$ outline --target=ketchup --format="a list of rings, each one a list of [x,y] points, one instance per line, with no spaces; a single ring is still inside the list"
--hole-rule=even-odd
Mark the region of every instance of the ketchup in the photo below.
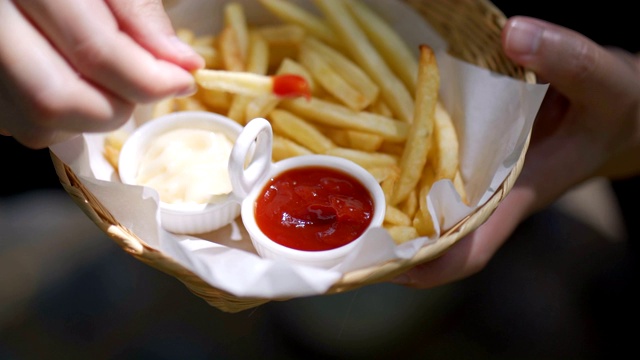
[[[302,96],[309,100],[311,97],[311,91],[308,83],[305,78],[299,75],[291,74],[284,74],[273,76],[273,93],[278,96],[283,97],[297,97]]]
[[[295,249],[310,251],[330,250],[347,244],[361,236],[372,220],[374,206],[372,197],[368,190],[354,177],[341,171],[320,166],[310,166],[288,170],[271,179],[265,186],[255,205],[255,214],[258,227],[272,240],[284,246]]]

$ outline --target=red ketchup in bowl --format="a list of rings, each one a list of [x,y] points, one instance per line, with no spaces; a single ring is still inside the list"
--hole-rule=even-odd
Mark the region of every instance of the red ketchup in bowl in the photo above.
[[[372,221],[374,210],[374,201],[368,189],[357,179],[345,172],[321,166],[309,166],[289,169],[269,180],[258,197],[255,206],[256,223],[265,235],[281,245],[297,250],[314,251],[330,250],[346,245],[362,235]]]

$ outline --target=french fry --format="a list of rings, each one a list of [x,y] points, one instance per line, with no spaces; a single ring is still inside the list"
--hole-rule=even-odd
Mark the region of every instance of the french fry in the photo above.
[[[161,100],[155,103],[152,108],[151,118],[153,119],[170,113],[175,110],[175,98],[171,97]]]
[[[403,211],[408,216],[412,218],[414,217],[419,205],[418,194],[414,188],[410,193],[406,199],[401,203],[399,205],[399,209]]]
[[[207,111],[208,109],[205,104],[204,104],[196,97],[191,96],[189,97],[181,97],[175,99],[175,105],[176,111]]]
[[[430,167],[426,167],[423,171],[421,176],[420,181],[416,189],[418,198],[418,206],[419,210],[425,213],[428,213],[427,197],[429,193],[434,182],[436,181],[434,169]]]
[[[381,97],[378,97],[369,107],[369,108],[365,110],[371,112],[378,114],[389,117],[393,117],[393,114],[391,110]]]
[[[364,2],[359,1],[347,1],[346,4],[350,9],[352,14],[358,22],[360,26],[389,65],[393,72],[400,78],[411,93],[415,93],[418,70],[418,64],[417,57],[410,49],[407,44],[391,26],[379,15]]]
[[[345,49],[350,53],[352,57],[380,87],[382,96],[399,119],[408,123],[412,121],[412,116],[414,104],[408,89],[392,71],[372,44],[351,14],[343,0],[316,0],[315,4],[321,9],[332,28],[343,41]]]
[[[414,239],[420,236],[420,235],[414,226],[409,226],[387,225],[385,228],[389,234],[396,244],[401,244]]]
[[[375,134],[359,131],[351,130],[347,130],[346,134],[351,148],[364,151],[371,152],[375,152],[381,145],[384,139],[381,135]]]
[[[282,101],[280,105],[283,108],[315,122],[334,127],[347,129],[358,130],[380,135],[387,141],[403,142],[406,139],[409,131],[409,124],[395,119],[367,112],[358,112],[336,103],[331,102],[312,97],[309,101],[302,99],[287,99]]]
[[[270,94],[266,94],[255,97],[253,97],[250,102],[246,104],[245,115],[245,123],[249,122],[251,119],[260,118],[258,117],[266,118],[270,112],[271,112],[276,108],[280,101],[280,98],[274,95]]]
[[[307,155],[313,154],[313,152],[307,148],[291,140],[275,133],[273,138],[272,157],[275,162],[276,161],[296,156]]]
[[[379,183],[391,177],[397,177],[399,171],[397,167],[383,166],[376,167],[370,167],[368,170],[376,180]]]
[[[258,96],[266,94],[272,94],[284,97],[310,96],[310,91],[305,79],[302,76],[285,74],[272,76],[245,72],[220,70],[206,69],[199,69],[194,72],[194,77],[197,83],[202,87],[211,90],[215,90],[238,94],[254,96]],[[278,89],[278,82],[283,80],[288,83],[283,91]]]
[[[413,119],[410,130],[400,162],[401,174],[400,178],[396,185],[392,199],[391,204],[395,205],[403,201],[417,184],[420,178],[426,163],[428,154],[433,141],[432,137],[434,126],[434,120],[436,105],[438,101],[439,81],[439,74],[435,56],[431,48],[425,44],[420,47],[421,52],[418,79],[418,85],[416,93],[416,104]]]
[[[300,49],[298,56],[300,63],[308,69],[312,75],[314,80],[322,86],[327,92],[331,94],[343,104],[348,107],[356,111],[366,108],[370,103],[371,99],[368,99],[341,76],[320,54],[309,47],[303,44]]]
[[[406,226],[412,226],[412,219],[400,209],[391,205],[387,205],[386,208],[384,222],[391,225]]]
[[[261,34],[269,46],[279,46],[298,47],[305,38],[307,34],[304,28],[296,24],[279,24],[275,25],[264,25],[256,28],[255,31]]]
[[[263,75],[266,75],[269,64],[269,52],[268,45],[260,33],[253,31],[249,33],[249,52],[247,60],[247,72]],[[253,99],[255,97],[248,95],[238,94],[233,97],[231,105],[227,114],[227,116],[241,124],[245,124],[249,119],[246,113],[247,106]]]
[[[453,180],[454,187],[457,191],[461,198],[462,202],[468,205],[469,205],[469,201],[463,179],[460,171],[457,171],[455,176]]]
[[[226,113],[231,105],[232,98],[231,94],[225,91],[216,89],[207,89],[202,87],[198,90],[197,94],[201,102],[214,111],[218,113]]]
[[[269,119],[272,125],[274,131],[287,137],[311,150],[314,153],[322,154],[337,146],[327,137],[326,137],[317,129],[311,124],[288,111],[276,109],[269,114]]]
[[[313,51],[318,57],[322,57],[329,65],[335,71],[348,83],[364,97],[367,106],[378,100],[380,92],[379,86],[372,80],[367,73],[351,60],[339,51],[312,37],[307,37],[301,47]],[[387,115],[391,116],[391,112]]]
[[[346,158],[360,165],[366,169],[374,167],[385,166],[396,166],[398,160],[394,157],[386,154],[375,152],[369,152],[346,148],[336,147],[327,150],[324,154]]]
[[[419,208],[413,219],[413,226],[420,237],[421,236],[433,236],[435,233],[435,228],[432,220],[430,216],[429,212],[424,212]]]
[[[130,134],[127,131],[119,129],[110,132],[105,135],[104,142],[103,153],[105,158],[116,171],[118,170],[118,167],[120,151],[126,140]]]
[[[448,179],[453,180],[458,170],[460,157],[459,150],[459,142],[455,127],[449,114],[439,102],[436,107],[435,115],[434,146],[431,153],[435,155],[432,158],[431,166],[435,168],[436,179]]]
[[[229,2],[224,7],[224,22],[226,27],[231,28],[237,43],[237,50],[239,53],[239,57],[240,63],[245,64],[248,56],[249,48],[249,31],[243,7],[240,3],[234,2]]]
[[[221,55],[223,67],[224,70],[239,72],[243,71],[245,68],[244,58],[237,39],[238,38],[232,26],[225,26],[220,34],[218,44],[218,49]]]
[[[335,47],[339,47],[340,43],[338,42],[334,32],[328,24],[324,20],[295,4],[284,0],[258,0],[265,8],[285,22],[298,25],[305,29],[310,34]]]

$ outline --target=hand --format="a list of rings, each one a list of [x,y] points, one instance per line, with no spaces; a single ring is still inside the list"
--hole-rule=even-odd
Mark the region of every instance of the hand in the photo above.
[[[195,91],[195,82],[190,72],[204,66],[204,60],[177,38],[160,0],[37,0],[27,1],[1,0],[0,5],[0,134],[13,136],[20,143],[34,149],[44,148],[83,132],[98,132],[116,129],[129,119],[136,104],[155,101],[169,96],[190,94]]]
[[[542,81],[548,81],[550,86],[535,121],[530,145],[522,171],[514,187],[488,220],[475,231],[459,241],[438,259],[417,266],[392,281],[416,288],[430,288],[462,279],[482,270],[519,224],[533,213],[549,205],[573,187],[594,176],[620,178],[640,173],[640,58],[622,50],[603,48],[580,34],[554,24],[526,17],[510,18],[503,30],[502,42],[506,54],[515,62],[534,71]]]

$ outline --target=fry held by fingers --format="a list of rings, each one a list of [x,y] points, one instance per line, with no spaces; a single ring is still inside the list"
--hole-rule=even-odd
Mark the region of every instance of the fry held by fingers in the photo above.
[[[223,91],[238,94],[256,96],[267,94],[272,94],[281,97],[301,97],[310,98],[310,88],[305,78],[299,75],[291,74],[274,75],[272,76],[245,72],[205,69],[195,71],[194,76],[198,84],[206,89]]]

